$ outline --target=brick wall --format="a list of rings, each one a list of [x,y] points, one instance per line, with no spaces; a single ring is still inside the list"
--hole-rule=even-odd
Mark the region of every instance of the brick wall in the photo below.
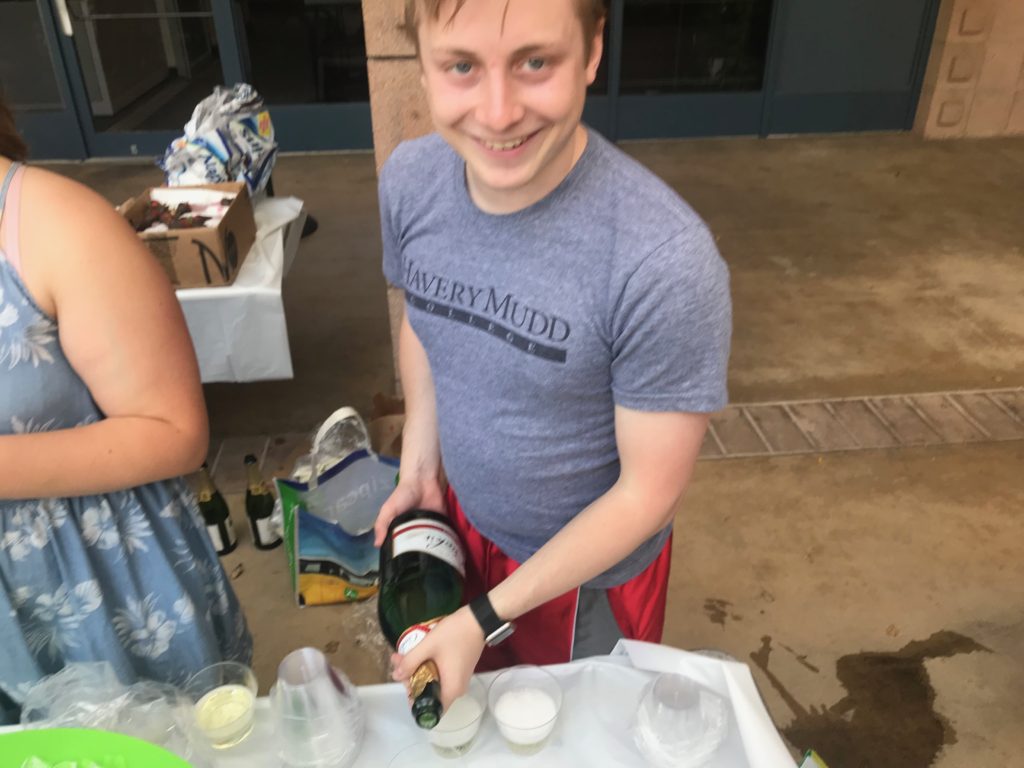
[[[404,0],[363,0],[363,8],[375,153],[378,169],[401,141],[428,133],[432,130],[429,112],[420,82],[420,71],[414,47],[400,27],[403,20]]]
[[[404,12],[404,0],[362,0],[366,41],[375,158],[378,170],[393,150],[401,141],[423,135],[432,130],[429,112],[420,82],[420,70],[413,45],[400,28]],[[404,309],[403,293],[400,289],[389,286],[387,295],[396,377],[396,391],[401,391],[398,382],[397,340]]]
[[[915,131],[927,138],[949,138],[1024,135],[1024,0],[943,0],[941,7],[915,124]]]

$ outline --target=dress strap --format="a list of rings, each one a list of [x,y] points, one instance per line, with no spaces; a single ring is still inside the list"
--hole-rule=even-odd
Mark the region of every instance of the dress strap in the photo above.
[[[0,188],[0,222],[2,222],[5,204],[8,191],[21,164],[20,162],[12,162]]]
[[[25,167],[20,162],[14,162],[9,169],[0,188],[0,224],[2,224],[7,213],[8,224],[5,239],[6,245],[4,252],[6,259],[16,273],[18,273],[20,264],[19,247],[19,234],[21,186]]]

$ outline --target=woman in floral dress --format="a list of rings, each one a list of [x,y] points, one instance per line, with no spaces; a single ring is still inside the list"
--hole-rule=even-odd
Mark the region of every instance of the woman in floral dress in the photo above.
[[[76,661],[109,661],[125,684],[141,678],[179,683],[204,666],[224,659],[251,660],[251,638],[236,598],[199,519],[195,501],[178,476],[197,467],[207,449],[207,421],[195,357],[178,303],[159,265],[106,201],[69,179],[15,162],[26,154],[8,110],[0,100],[0,479],[0,723],[15,722],[27,689],[40,678]]]

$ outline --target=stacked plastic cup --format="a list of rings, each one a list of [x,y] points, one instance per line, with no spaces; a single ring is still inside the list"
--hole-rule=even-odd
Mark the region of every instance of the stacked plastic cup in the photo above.
[[[364,707],[354,686],[341,672],[333,668],[321,652],[312,648],[302,648],[286,656],[279,666],[277,681],[270,693],[272,710],[277,728],[280,761],[289,768],[347,768],[355,763],[363,742],[365,727]]]
[[[699,768],[708,764],[726,736],[728,720],[725,699],[682,675],[667,673],[658,676],[646,687],[641,698],[633,731],[635,743],[649,764],[657,768]]]

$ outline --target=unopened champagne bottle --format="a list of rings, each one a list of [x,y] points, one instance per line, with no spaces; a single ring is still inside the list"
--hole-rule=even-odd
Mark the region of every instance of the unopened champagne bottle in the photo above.
[[[199,478],[198,501],[200,510],[208,533],[218,555],[225,555],[233,551],[237,546],[237,537],[231,520],[226,502],[216,487],[209,471],[208,465],[204,462],[201,468]]]
[[[247,488],[245,504],[254,544],[258,549],[265,550],[273,549],[281,544],[282,540],[273,527],[271,521],[274,505],[274,498],[263,479],[259,470],[256,457],[249,453],[244,460],[247,472]]]
[[[446,515],[426,510],[411,510],[398,516],[392,521],[380,551],[380,583],[378,609],[380,625],[386,638],[399,653],[406,654],[445,616],[455,611],[462,603],[465,568],[465,555],[459,538]],[[420,727],[430,729],[441,719],[442,711],[439,673],[434,661],[428,660],[415,671],[410,681],[410,696],[413,716]]]

